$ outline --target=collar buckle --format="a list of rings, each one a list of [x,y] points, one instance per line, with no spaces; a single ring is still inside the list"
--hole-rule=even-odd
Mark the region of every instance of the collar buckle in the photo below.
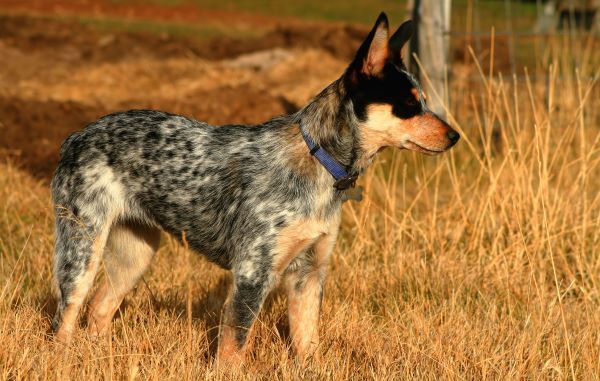
[[[338,190],[346,190],[350,188],[354,188],[358,177],[358,174],[353,174],[340,178],[334,182],[334,187]]]

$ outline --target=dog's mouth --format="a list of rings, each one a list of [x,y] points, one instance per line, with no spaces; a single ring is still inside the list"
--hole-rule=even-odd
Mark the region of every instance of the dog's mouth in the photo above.
[[[416,143],[411,141],[408,141],[403,144],[403,148],[422,153],[429,155],[435,155],[444,152],[444,150],[434,150],[428,149]]]

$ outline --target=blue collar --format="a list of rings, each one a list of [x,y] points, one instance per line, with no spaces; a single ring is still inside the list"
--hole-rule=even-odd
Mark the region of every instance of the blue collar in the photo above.
[[[345,190],[349,188],[354,187],[358,174],[349,175],[342,165],[337,161],[324,149],[318,145],[314,141],[305,130],[302,123],[300,123],[300,130],[307,145],[310,151],[310,154],[314,156],[333,177],[335,180],[334,187],[338,190]]]

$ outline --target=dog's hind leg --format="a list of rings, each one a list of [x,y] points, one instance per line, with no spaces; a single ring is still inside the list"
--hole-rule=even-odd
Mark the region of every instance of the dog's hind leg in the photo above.
[[[104,263],[106,278],[94,296],[90,305],[88,320],[88,330],[93,337],[106,333],[112,319],[126,294],[133,289],[149,266],[152,259],[158,248],[160,240],[160,231],[156,228],[132,222],[114,224],[109,234],[104,255]]]
[[[58,294],[57,310],[52,325],[58,341],[68,342],[75,327],[80,309],[95,278],[108,235],[114,222],[124,213],[125,203],[123,187],[116,179],[111,168],[97,161],[89,161],[83,169],[73,165],[73,157],[59,165],[52,183],[52,190],[56,216],[56,236],[54,266],[54,273]]]
[[[56,333],[57,340],[66,343],[70,340],[73,331],[76,324],[79,311],[94,280],[103,251],[110,226],[111,221],[92,222],[84,218],[79,218],[72,215],[62,216],[59,211],[57,217],[54,272],[58,291],[58,299],[57,310],[51,326]]]

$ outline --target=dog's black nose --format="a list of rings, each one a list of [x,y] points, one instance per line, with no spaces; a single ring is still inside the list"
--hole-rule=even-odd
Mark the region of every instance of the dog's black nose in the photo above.
[[[460,135],[455,131],[451,130],[447,135],[448,139],[454,144],[460,139]]]

